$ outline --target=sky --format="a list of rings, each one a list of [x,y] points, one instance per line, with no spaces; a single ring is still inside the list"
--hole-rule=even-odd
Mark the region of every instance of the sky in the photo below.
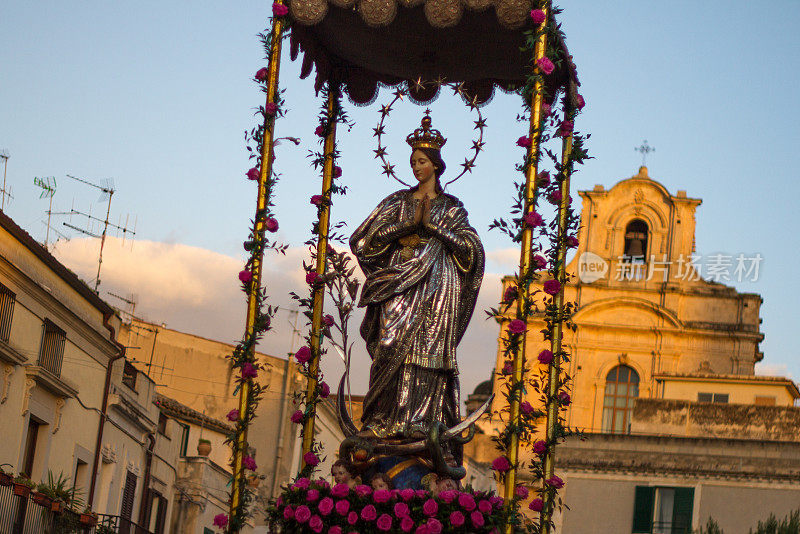
[[[9,153],[6,182],[13,196],[4,211],[39,240],[45,239],[47,201],[33,183],[34,177],[54,177],[58,183],[52,209],[58,213],[75,209],[101,218],[107,208],[96,189],[65,177],[69,174],[99,184],[113,179],[112,220],[135,230],[135,241],[110,239],[104,257],[101,294],[114,305],[125,305],[107,292],[137,296],[136,314],[173,328],[224,341],[238,340],[244,325],[244,297],[238,292],[236,276],[246,257],[241,245],[255,208],[255,185],[244,178],[249,165],[243,133],[257,124],[253,112],[264,100],[251,76],[266,63],[256,35],[267,26],[271,3],[241,0],[236,2],[6,2],[0,22],[0,147]],[[730,283],[740,291],[761,293],[765,359],[758,372],[800,377],[800,363],[795,354],[798,249],[796,200],[800,192],[796,172],[799,113],[796,101],[800,58],[800,2],[775,0],[755,8],[751,1],[657,2],[574,0],[563,4],[562,22],[587,104],[577,123],[578,130],[592,134],[587,146],[593,158],[573,177],[574,188],[607,187],[636,173],[642,157],[634,150],[645,138],[656,150],[647,157],[650,175],[674,194],[679,188],[704,201],[697,211],[696,245],[698,254],[762,254],[758,280]],[[490,374],[495,359],[497,327],[482,314],[499,296],[499,278],[515,270],[516,248],[500,233],[487,231],[491,220],[506,213],[511,201],[514,166],[522,156],[514,142],[527,128],[515,120],[520,98],[500,93],[482,111],[487,119],[486,146],[474,171],[448,189],[463,201],[488,253],[487,274],[473,321],[460,353],[463,397]],[[308,151],[317,147],[313,129],[321,101],[285,52],[280,73],[288,115],[277,124],[277,135],[301,137],[301,145],[283,144],[277,148],[276,214],[281,227],[276,237],[290,247],[285,257],[267,256],[265,279],[272,301],[288,309],[280,311],[261,349],[282,356],[297,347],[288,292],[302,288],[302,264],[315,210],[307,200],[321,188],[318,174],[309,166]],[[349,193],[335,200],[332,217],[354,229],[382,197],[400,186],[381,175],[371,134],[378,120],[377,108],[346,105],[354,127],[340,131],[341,164]],[[98,243],[64,226],[64,222],[96,232],[81,215],[53,215],[51,242],[64,233],[53,249],[57,257],[87,280],[95,277]],[[431,106],[435,124],[449,139],[443,155],[454,169],[471,144],[473,117],[457,98],[445,94]],[[390,119],[386,141],[394,164],[405,170],[404,136],[417,125],[423,108],[403,103]],[[366,353],[357,341],[354,391],[364,392]],[[343,367],[334,352],[322,365],[330,381],[337,381]],[[388,101],[390,92],[382,92],[377,102]]]

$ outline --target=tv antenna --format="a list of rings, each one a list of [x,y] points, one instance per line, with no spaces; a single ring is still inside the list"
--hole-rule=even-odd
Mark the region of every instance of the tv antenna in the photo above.
[[[49,198],[49,207],[47,211],[47,230],[44,245],[46,249],[48,245],[51,224],[52,206],[53,198],[56,192],[57,182],[55,177],[34,177],[34,184],[42,189],[42,191],[39,198]]]
[[[129,233],[135,236],[135,230],[131,230],[125,227],[111,223],[109,219],[112,199],[115,192],[112,179],[106,179],[102,185],[97,184],[68,174],[65,176],[100,190],[102,192],[97,202],[102,202],[107,200],[107,211],[104,219],[100,219],[91,215],[91,213],[84,213],[74,209],[70,210],[69,214],[77,214],[87,217],[89,224],[93,221],[102,223],[103,227],[102,233],[99,235],[90,231],[72,225],[65,222],[64,225],[92,237],[100,238],[101,242],[98,260],[98,269],[95,281],[95,292],[99,293],[100,276],[104,246],[109,226],[123,232],[123,238]]]
[[[137,302],[137,295],[133,293],[129,294],[127,298],[109,291],[106,291],[109,295],[116,298],[130,306],[130,311],[119,310],[125,313],[131,317],[131,319],[135,318],[135,310]]]
[[[4,166],[3,177],[3,185],[0,191],[0,196],[2,199],[0,202],[0,211],[4,211],[4,209],[6,198],[13,199],[10,188],[11,187],[7,188],[6,183],[7,167],[7,163],[10,156],[7,150],[3,149],[4,150],[0,150],[0,157],[3,161]]]

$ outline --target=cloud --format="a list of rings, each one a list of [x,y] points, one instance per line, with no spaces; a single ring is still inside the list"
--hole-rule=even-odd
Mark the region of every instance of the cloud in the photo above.
[[[755,365],[755,374],[761,376],[773,376],[786,377],[792,379],[793,378],[789,371],[787,364],[771,363],[757,362]]]
[[[127,310],[128,306],[114,297],[109,292],[125,297],[136,295],[136,315],[152,322],[165,324],[170,328],[225,342],[235,343],[243,334],[247,300],[240,289],[237,275],[245,261],[244,256],[238,258],[187,245],[138,240],[133,244],[109,236],[105,244],[101,277],[101,297],[116,307]],[[306,247],[292,247],[284,255],[267,252],[262,279],[269,295],[269,303],[281,307],[273,320],[273,328],[260,343],[259,351],[281,357],[297,350],[302,342],[294,327],[303,335],[307,332],[305,317],[291,312],[298,307],[288,294],[293,291],[303,295],[308,291],[302,264],[310,259]],[[479,382],[489,379],[496,357],[498,328],[494,320],[486,320],[485,310],[496,304],[500,291],[500,274],[486,273],[473,318],[459,348],[458,356],[463,401]],[[54,252],[56,257],[85,280],[93,281],[97,271],[98,241],[89,239],[74,239],[59,243]],[[358,331],[364,310],[356,308],[348,328],[350,339],[354,344],[351,382],[354,393],[365,393],[368,383],[369,359]],[[322,367],[328,382],[335,386],[345,369],[337,351],[330,349]],[[507,251],[490,251],[489,257],[504,258]]]

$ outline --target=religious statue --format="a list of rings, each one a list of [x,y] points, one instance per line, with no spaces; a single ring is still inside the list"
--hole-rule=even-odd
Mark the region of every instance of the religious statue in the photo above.
[[[372,360],[368,390],[363,405],[362,429],[357,435],[363,439],[410,441],[424,440],[433,427],[452,428],[461,422],[459,411],[459,385],[456,349],[472,316],[484,271],[484,250],[476,231],[469,224],[467,213],[461,201],[443,191],[439,179],[446,167],[439,152],[446,140],[439,131],[431,128],[431,117],[426,114],[420,127],[406,138],[411,148],[410,164],[418,185],[392,193],[382,201],[355,231],[350,240],[350,246],[366,277],[359,304],[367,310],[360,330]]]

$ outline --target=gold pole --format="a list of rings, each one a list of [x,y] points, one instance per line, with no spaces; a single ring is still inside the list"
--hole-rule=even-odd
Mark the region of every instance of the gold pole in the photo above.
[[[265,212],[267,207],[267,183],[272,174],[273,145],[275,117],[266,113],[262,143],[260,176],[258,181],[257,204],[255,219],[255,239],[261,242],[264,237]],[[233,478],[230,507],[230,518],[234,517],[236,511],[243,502],[244,485],[243,458],[247,448],[247,426],[243,425],[236,435],[233,464]],[[268,62],[267,95],[266,103],[275,103],[277,97],[283,22],[280,17],[274,17],[273,21]],[[249,339],[254,330],[257,313],[258,292],[260,291],[263,259],[263,248],[262,253],[255,256],[251,265],[252,279],[249,289],[245,339]],[[249,398],[253,380],[249,378],[242,382],[239,394],[239,410],[241,417],[245,417],[249,410]],[[252,345],[245,356],[248,361],[253,361],[255,357],[255,345]],[[235,532],[232,528],[229,532]]]
[[[569,205],[570,179],[571,169],[568,165],[572,149],[573,137],[571,132],[563,137],[562,146],[562,171],[564,178],[560,187],[561,199],[558,211],[557,280],[563,285],[554,300],[558,316],[553,325],[553,335],[551,341],[552,361],[548,368],[548,382],[547,393],[550,401],[547,405],[546,426],[546,442],[548,446],[544,459],[543,480],[551,478],[554,474],[554,452],[556,440],[556,428],[559,418],[559,402],[556,398],[559,392],[561,374],[560,363],[560,353],[562,348],[564,300],[564,286],[566,262],[567,217]],[[555,492],[546,488],[543,509],[540,518],[541,534],[550,534],[550,523],[554,509]],[[568,91],[565,108],[565,120],[573,120],[574,116],[572,103],[573,91]]]
[[[318,238],[316,256],[316,272],[320,275],[324,275],[326,268],[330,211],[331,188],[334,168],[333,152],[335,147],[336,124],[334,115],[338,111],[334,108],[338,100],[339,88],[337,84],[329,81],[328,90],[327,113],[329,124],[329,129],[323,145],[323,152],[324,158],[322,194],[325,200],[319,213]],[[320,283],[314,287],[313,298],[311,337],[311,349],[312,357],[309,363],[309,378],[305,397],[307,405],[310,404],[318,383],[317,377],[319,372],[320,352],[322,337],[322,319],[325,285]],[[311,450],[314,438],[315,416],[315,406],[312,405],[311,412],[304,425],[302,450],[304,455]],[[307,463],[303,460],[304,468]]]
[[[536,179],[538,172],[538,163],[535,159],[539,146],[541,121],[542,123],[541,109],[543,101],[543,84],[540,76],[535,83],[532,96],[529,135],[531,142],[528,152],[529,164],[526,171],[526,178],[523,215],[535,210]],[[513,499],[516,483],[516,468],[519,452],[519,439],[516,434],[512,434],[507,452],[507,456],[512,466],[505,479],[504,498],[508,507]],[[521,278],[531,268],[531,252],[534,230],[526,225],[523,229],[519,272]],[[512,385],[519,384],[523,379],[527,338],[527,329],[522,336],[521,345],[514,355],[512,379]],[[545,57],[547,33],[543,31],[547,23],[546,16],[545,21],[541,23],[538,29],[540,33],[535,46],[535,61]],[[520,396],[516,395],[511,398],[510,413],[510,424],[518,426],[520,416]],[[527,283],[525,287],[518,287],[517,317],[523,318],[527,322],[527,318],[524,314],[523,301],[529,296],[529,288]],[[505,533],[512,533],[512,525],[508,525]],[[540,72],[537,65],[534,72]]]

